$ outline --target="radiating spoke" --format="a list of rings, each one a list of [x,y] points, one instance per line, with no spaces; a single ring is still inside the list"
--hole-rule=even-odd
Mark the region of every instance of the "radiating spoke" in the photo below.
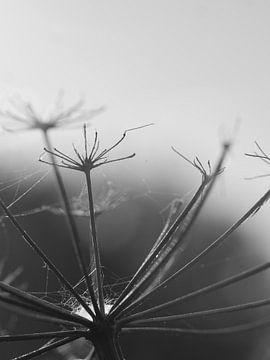
[[[264,319],[244,324],[228,327],[220,328],[202,329],[180,328],[158,327],[148,327],[144,326],[138,327],[126,327],[122,329],[122,332],[148,332],[152,333],[157,332],[171,334],[180,334],[203,335],[231,335],[235,333],[239,333],[247,331],[251,331],[266,327],[268,327],[270,323],[270,319]]]
[[[76,323],[86,326],[91,327],[92,323],[88,320],[70,312],[67,310],[42,299],[37,298],[37,297],[27,293],[21,290],[6,284],[0,282],[0,289],[10,295],[20,300],[25,305],[29,304],[30,308],[33,307],[39,311],[51,316],[53,315],[62,319]],[[7,302],[11,300],[10,297],[7,297]],[[0,294],[0,297],[4,298],[4,294]]]
[[[219,308],[194,312],[181,314],[167,316],[163,316],[150,318],[146,318],[129,322],[129,325],[141,325],[139,324],[148,325],[157,322],[166,322],[180,320],[187,320],[200,317],[205,317],[215,315],[241,311],[242,310],[247,310],[256,308],[270,305],[270,298],[247,303]]]
[[[207,255],[214,249],[219,246],[238,228],[247,220],[253,215],[258,212],[263,205],[269,200],[270,194],[270,189],[244,214],[244,215],[224,233],[192,259],[172,275],[161,283],[149,293],[143,295],[138,299],[133,302],[130,306],[126,307],[122,313],[126,313],[129,312],[147,299],[154,295],[158,291],[165,287],[175,279],[181,275],[190,268],[200,261],[203,257]]]
[[[1,199],[0,200],[0,205],[14,226],[21,235],[26,242],[38,255],[46,264],[50,270],[54,273],[59,280],[69,291],[76,299],[85,309],[88,313],[89,312],[89,308],[78,293],[77,293],[69,282],[58,269],[41,249],[22,227],[15,218]]]
[[[80,337],[81,336],[76,336],[72,337],[66,338],[62,340],[56,341],[47,345],[45,345],[40,348],[23,355],[14,358],[11,360],[28,360],[32,359],[49,351],[56,348],[66,344],[73,341]]]
[[[169,229],[150,256],[145,260],[130,282],[116,301],[110,314],[113,317],[117,316],[124,308],[133,307],[133,303],[137,304],[138,299],[131,303],[135,296],[139,291],[144,281],[147,269],[152,262],[156,262],[156,260],[165,250],[166,258],[171,252],[184,238],[197,217],[204,203],[209,195],[214,184],[217,176],[221,171],[224,160],[230,147],[229,143],[223,144],[223,149],[212,176],[206,174],[204,167],[200,170],[203,176],[203,180],[201,185],[191,200]],[[182,224],[193,209],[194,209],[193,213],[189,222],[184,228],[177,241],[173,244],[173,248],[166,253],[167,249],[166,246],[170,241],[175,232]],[[160,288],[158,285],[155,289],[139,297],[140,300]],[[198,205],[196,206],[197,202],[205,189],[205,193]],[[161,263],[164,262],[162,258]],[[149,273],[153,275],[153,272]]]
[[[0,336],[0,343],[3,342],[13,342],[22,341],[41,340],[45,339],[43,340],[54,338],[64,338],[68,336],[85,337],[83,336],[87,335],[87,331],[74,330],[68,331],[49,332],[33,333],[29,334],[9,335],[4,335]]]
[[[180,304],[184,302],[198,297],[206,294],[213,291],[220,289],[245,279],[257,274],[270,268],[270,263],[268,262],[261,265],[251,268],[236,275],[229,277],[225,279],[209,285],[176,298],[172,300],[156,306],[152,306],[152,307],[143,311],[133,314],[129,316],[123,316],[120,321],[120,323],[124,323],[135,320],[144,318],[159,311],[165,310],[175,306],[175,305]]]

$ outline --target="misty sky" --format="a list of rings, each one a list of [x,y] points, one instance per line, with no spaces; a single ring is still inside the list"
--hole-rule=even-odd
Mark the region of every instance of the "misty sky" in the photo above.
[[[232,177],[228,176],[226,181],[232,200],[239,196],[244,205],[241,210],[245,210],[267,186],[268,179],[252,183],[243,181],[243,177],[270,172],[262,162],[254,168],[252,159],[245,159],[243,154],[254,150],[254,139],[270,152],[269,136],[270,128],[270,2],[262,0],[165,0],[106,0],[0,0],[0,41],[1,45],[0,68],[0,99],[4,107],[10,97],[18,94],[31,101],[42,111],[53,102],[59,90],[65,90],[67,103],[71,103],[81,97],[85,98],[88,107],[106,105],[107,111],[98,119],[106,137],[110,132],[117,134],[124,129],[152,122],[156,123],[155,128],[140,133],[138,142],[146,141],[143,146],[145,158],[158,154],[161,163],[170,159],[170,145],[174,145],[188,156],[201,155],[203,159],[215,159],[218,152],[220,141],[231,133],[236,119],[241,119],[241,124],[233,154],[230,162]],[[131,144],[136,144],[136,134],[131,137]],[[25,137],[18,140],[25,143]]]

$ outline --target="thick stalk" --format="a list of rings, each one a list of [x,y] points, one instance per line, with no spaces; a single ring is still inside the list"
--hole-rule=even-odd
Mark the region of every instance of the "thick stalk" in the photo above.
[[[100,309],[101,314],[103,315],[105,314],[104,299],[102,279],[102,274],[100,256],[98,241],[97,237],[96,222],[95,220],[94,205],[92,187],[90,172],[91,171],[87,171],[85,172],[88,194],[89,209],[90,217],[90,229],[92,237],[92,241],[94,253],[94,264],[96,272],[97,285],[98,291],[98,298]]]
[[[99,360],[122,360],[122,357],[120,352],[119,351],[119,346],[117,337],[116,337],[110,329],[104,329],[104,331],[97,333],[95,337],[94,337],[92,341],[93,341],[97,355]]]

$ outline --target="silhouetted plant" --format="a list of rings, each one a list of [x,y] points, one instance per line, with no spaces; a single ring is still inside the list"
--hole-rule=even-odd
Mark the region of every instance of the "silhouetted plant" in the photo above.
[[[72,356],[69,346],[76,340],[77,347],[89,344],[87,359],[112,360],[125,359],[118,339],[122,333],[149,332],[210,335],[226,334],[251,330],[269,325],[269,319],[262,319],[249,323],[223,328],[189,328],[181,321],[214,315],[231,313],[270,305],[270,298],[225,307],[172,315],[160,315],[161,311],[171,309],[176,305],[239,282],[269,268],[269,261],[186,294],[147,308],[147,301],[169,284],[181,276],[189,269],[229,238],[231,234],[260,209],[270,196],[270,189],[237,221],[224,233],[185,264],[180,264],[177,270],[171,273],[168,271],[181,245],[185,240],[213,188],[214,183],[224,170],[223,164],[231,145],[228,141],[223,144],[221,153],[213,172],[209,161],[206,170],[198,158],[192,162],[173,147],[174,152],[198,170],[202,177],[201,183],[189,202],[183,208],[181,203],[173,204],[167,221],[163,230],[139,268],[127,284],[123,291],[111,299],[107,299],[104,293],[104,278],[100,256],[98,231],[96,221],[92,184],[93,170],[98,167],[132,158],[135,154],[117,158],[109,158],[110,154],[125,138],[127,133],[140,128],[126,130],[120,139],[108,148],[101,151],[97,132],[95,132],[93,144],[89,146],[86,124],[83,128],[83,153],[73,146],[74,157],[69,155],[56,148],[52,148],[47,131],[60,123],[57,116],[45,126],[41,126],[31,106],[26,105],[27,117],[22,119],[12,113],[7,113],[8,116],[27,125],[31,129],[35,127],[42,130],[46,144],[45,152],[39,160],[53,167],[64,206],[63,211],[67,219],[78,264],[85,283],[86,291],[80,293],[44,252],[30,234],[28,234],[6,204],[0,198],[0,207],[24,240],[37,254],[56,277],[69,294],[72,301],[61,305],[57,305],[0,281],[0,302],[11,309],[39,320],[48,322],[59,327],[58,331],[43,332],[0,336],[0,342],[8,342],[38,340],[48,341],[41,347],[29,353],[19,356],[16,360],[31,359],[58,347],[63,354]],[[69,170],[79,171],[85,177],[88,201],[88,209],[84,209],[84,216],[89,217],[90,236],[89,241],[89,254],[85,256],[82,247],[82,242],[75,219],[76,215],[68,197],[59,167]],[[86,257],[92,260],[90,264],[86,262]],[[266,155],[259,156],[265,159]]]

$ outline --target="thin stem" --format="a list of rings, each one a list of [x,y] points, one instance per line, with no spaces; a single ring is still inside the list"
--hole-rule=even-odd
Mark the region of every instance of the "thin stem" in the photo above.
[[[132,158],[137,154],[133,153],[127,156],[111,160],[107,160],[105,157],[104,161],[100,162],[101,163],[96,163],[97,159],[95,159],[95,164],[93,168],[99,167],[99,166],[115,162],[119,162],[120,161],[130,159]],[[100,158],[97,160],[102,160],[103,158],[104,157]]]
[[[62,152],[56,148],[54,148],[53,151],[46,149],[49,154],[60,157],[62,160],[73,163],[74,165],[78,165],[78,162],[74,160],[70,157]],[[47,145],[49,145],[48,142]]]
[[[15,218],[1,199],[0,200],[0,206],[4,211],[14,226],[21,235],[26,242],[38,255],[45,263],[48,267],[55,275],[58,279],[69,291],[76,299],[85,309],[89,314],[89,308],[78,293],[77,293],[69,282],[58,269],[42,250],[28,234],[22,227]]]
[[[95,355],[95,348],[93,347],[90,351],[88,355],[85,360],[93,360]]]
[[[169,243],[164,250],[162,249],[158,258],[153,264],[150,268],[149,272],[144,276],[140,282],[141,283],[145,282],[145,280],[148,276],[149,279],[155,275],[161,266],[166,267],[166,259],[167,263],[179,247],[179,245],[183,242],[185,238],[195,221],[200,211],[201,206],[205,202],[207,194],[202,188],[202,194],[198,201],[194,203],[193,207],[190,210],[190,214],[187,213],[186,220],[182,222],[181,226],[180,226],[176,235],[171,237],[171,239]],[[145,289],[143,293],[147,293],[152,291],[156,284],[156,280],[155,277],[146,289]],[[160,282],[162,280],[159,278]]]
[[[131,131],[137,130],[153,125],[153,123],[151,123],[141,126],[132,128],[125,130],[121,138],[115,143],[110,147],[108,149],[104,150],[103,155],[109,154],[108,153],[112,150],[118,146],[125,138],[128,132],[133,132]]]
[[[58,317],[74,323],[78,323],[84,326],[91,327],[92,323],[88,320],[78,315],[71,313],[65,309],[57,306],[42,299],[40,299],[19,289],[13,287],[7,284],[0,282],[0,289],[16,297],[20,300],[36,307],[39,309],[43,310],[49,314],[49,315],[54,314]]]
[[[72,169],[78,171],[80,171],[77,166],[67,165],[65,165],[62,161],[62,164],[57,164],[58,169],[59,167],[67,169]],[[54,165],[53,163],[45,160],[43,160],[40,156],[39,161],[42,163],[47,164],[51,166]]]
[[[45,332],[28,334],[10,335],[4,335],[0,336],[0,342],[8,342],[38,340],[56,338],[64,338],[67,336],[78,336],[82,337],[86,335],[87,335],[87,331],[75,330],[70,330],[68,331],[47,332]]]
[[[73,336],[75,337],[70,337],[57,341],[54,342],[47,345],[45,345],[38,349],[12,359],[13,360],[29,360],[34,358],[60,346],[64,345],[73,341],[77,339],[82,336]]]
[[[142,279],[144,282],[146,279],[146,274],[151,263],[153,263],[164,249],[171,237],[180,225],[183,222],[190,211],[201,195],[207,183],[203,182],[195,193],[190,201],[182,212],[177,218],[160,241],[149,257],[145,260],[121,294],[114,305],[110,314],[115,315],[120,312],[127,302],[131,301],[141,288],[142,282],[136,283]]]
[[[145,332],[149,331],[150,333],[157,332],[165,333],[170,334],[178,334],[205,335],[230,335],[236,333],[240,333],[242,332],[255,330],[260,328],[269,327],[270,319],[264,320],[264,319],[245,324],[222,328],[206,329],[194,329],[178,328],[156,327],[144,327],[146,326],[138,327],[127,327],[122,329],[122,332]]]
[[[270,190],[269,190],[244,214],[244,215],[223,234],[208,246],[172,275],[155,288],[149,293],[142,295],[139,299],[134,301],[131,305],[124,310],[125,313],[132,310],[132,309],[140,304],[151,296],[155,293],[162,288],[166,287],[169,283],[179,276],[198,262],[202,258],[205,256],[215,248],[219,246],[239,227],[249,218],[257,212],[264,204],[269,199],[270,195]]]
[[[126,323],[131,321],[146,318],[144,317],[155,313],[159,311],[168,309],[176,305],[184,302],[193,298],[196,298],[200,296],[219,289],[223,288],[227,286],[243,280],[257,274],[270,268],[270,264],[268,261],[267,263],[257,266],[225,279],[215,283],[181,296],[172,300],[167,302],[160,305],[154,306],[148,309],[131,315],[124,318],[120,320],[120,323]]]
[[[92,185],[91,180],[90,171],[86,171],[85,173],[87,186],[89,207],[90,219],[90,228],[92,237],[92,241],[94,254],[94,263],[96,272],[97,284],[98,296],[100,311],[103,316],[105,314],[104,299],[102,279],[102,273],[100,257],[99,246],[97,236],[96,223],[94,209],[94,203],[92,189]]]
[[[148,254],[145,259],[144,262],[148,261],[149,257],[152,256],[153,252],[155,251],[157,247],[163,239],[172,224],[173,220],[173,217],[178,214],[180,207],[182,207],[183,203],[183,201],[178,199],[174,199],[169,205],[169,213],[166,221],[160,234],[157,239],[154,243]],[[142,263],[141,267],[143,265]]]
[[[91,279],[88,275],[83,255],[82,250],[81,240],[79,234],[70,206],[65,188],[60,172],[55,163],[53,155],[51,153],[51,160],[53,164],[53,167],[59,188],[62,199],[64,204],[68,222],[72,236],[73,244],[75,252],[76,257],[80,268],[83,274],[86,284],[95,312],[95,314],[84,301],[83,308],[90,314],[93,319],[100,314],[97,304],[93,287],[93,284],[91,283]],[[47,132],[43,132],[46,145],[51,152],[52,147]]]
[[[169,229],[170,225],[172,224],[173,216],[175,216],[178,212],[180,208],[183,204],[183,201],[178,199],[175,199],[169,206],[169,213],[167,219],[163,228],[159,236],[155,242],[147,256],[147,258],[149,258],[158,245],[162,240]]]
[[[150,318],[146,318],[130,322],[129,325],[148,325],[152,323],[159,322],[165,322],[178,320],[191,319],[195,318],[208,316],[220,314],[224,314],[238,311],[252,309],[265,306],[270,305],[270,298],[266,299],[250,302],[242,304],[234,305],[221,308],[212,309],[181,314],[167,316],[163,316]]]
[[[92,159],[97,151],[98,151],[98,134],[96,130],[95,132],[94,142],[89,156],[89,157],[88,158],[87,150],[87,143],[86,128],[84,128],[85,147],[85,157],[90,159]]]
[[[148,265],[153,261],[154,261],[164,243],[167,243],[170,239],[179,226],[183,223],[190,211],[193,209],[204,190],[206,187],[206,192],[197,206],[194,211],[188,224],[184,228],[181,233],[179,237],[173,245],[173,248],[183,240],[189,230],[196,219],[202,207],[209,195],[215,182],[217,175],[219,174],[226,155],[230,148],[230,144],[224,142],[222,152],[219,159],[212,176],[208,176],[204,174],[203,181],[201,185],[191,200],[179,216],[172,225],[164,237],[159,243],[156,247],[146,259],[130,282],[117,300],[111,312],[111,316],[117,316],[126,305],[125,295],[127,295],[128,303],[130,304],[132,299],[134,296],[128,295],[129,289],[131,294],[132,295],[134,285],[137,279],[135,278],[140,278],[141,274],[144,274]],[[152,290],[152,291],[141,296],[139,300],[155,291],[161,287],[158,286]],[[171,250],[170,249],[166,256],[170,254]],[[136,289],[136,284],[135,286],[134,293]],[[134,306],[132,304],[128,306]],[[135,303],[137,302],[135,299]]]
[[[118,359],[121,360],[125,360],[121,347],[119,343],[118,336],[119,336],[118,334],[115,338],[115,342],[114,340],[116,350],[118,355]]]
[[[9,111],[8,111],[4,113],[5,116],[11,119],[22,123],[26,125],[29,125],[29,121],[26,119],[20,116],[13,112]],[[2,111],[1,114],[2,116]]]
[[[64,326],[70,326],[74,327],[74,326],[78,325],[78,322],[71,321],[69,320],[65,320],[63,319],[49,314],[42,309],[18,300],[12,299],[12,298],[1,295],[0,296],[0,301],[3,307],[5,307],[9,310],[11,310],[21,314],[21,315],[30,317],[34,319],[46,322],[57,325]]]

